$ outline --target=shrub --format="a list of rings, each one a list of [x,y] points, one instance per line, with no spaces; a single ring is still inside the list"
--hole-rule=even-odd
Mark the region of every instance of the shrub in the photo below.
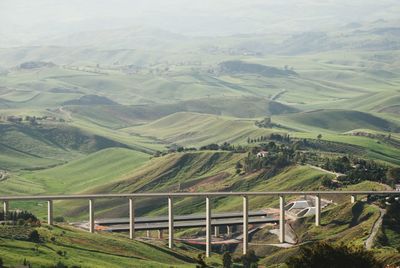
[[[225,252],[222,257],[223,267],[226,268],[231,268],[232,266],[232,257],[230,253],[229,252]]]
[[[334,267],[341,267],[364,268],[364,267],[377,268],[383,266],[374,257],[370,251],[368,251],[361,247],[357,247],[355,248],[343,245],[335,246],[323,242],[321,243],[316,243],[310,246],[302,246],[299,253],[289,258],[286,264],[289,268],[305,268]]]
[[[69,267],[60,261],[58,261],[56,265],[53,267],[58,268],[67,268]]]
[[[37,230],[33,230],[29,235],[29,241],[36,242],[36,243],[40,242],[40,236]]]
[[[196,268],[204,268],[208,267],[204,259],[204,255],[203,254],[199,254],[196,261],[197,263]]]
[[[258,266],[258,258],[255,254],[255,251],[253,250],[249,250],[246,254],[242,256],[242,260],[243,266],[245,268],[257,268]]]

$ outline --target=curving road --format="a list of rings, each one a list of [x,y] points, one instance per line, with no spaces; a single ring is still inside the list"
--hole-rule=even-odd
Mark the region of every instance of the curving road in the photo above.
[[[365,242],[365,246],[367,250],[368,250],[372,249],[374,242],[376,236],[378,232],[380,227],[381,227],[383,218],[386,212],[386,210],[374,205],[374,206],[378,208],[380,212],[380,216],[379,217],[375,222],[371,230],[371,232],[370,234]]]

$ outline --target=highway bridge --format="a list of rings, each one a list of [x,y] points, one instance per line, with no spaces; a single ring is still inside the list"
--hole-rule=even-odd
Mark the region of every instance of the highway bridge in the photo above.
[[[105,226],[110,225],[125,224],[129,224],[129,218],[116,218],[114,219],[101,219],[95,220],[95,224]],[[135,219],[135,223],[145,223],[143,224],[155,223],[168,222],[168,216],[157,216],[155,217],[138,217]],[[185,221],[205,220],[206,216],[203,214],[191,214],[189,215],[184,215],[174,216],[174,222]],[[223,219],[238,218],[244,215],[240,212],[234,212],[230,213],[220,213],[211,215],[211,219]],[[248,215],[251,217],[259,216],[260,217],[266,217],[267,213],[263,211],[250,211]]]
[[[0,196],[0,199],[3,203],[4,215],[6,217],[10,201],[24,201],[43,200],[47,201],[48,222],[49,226],[53,224],[53,200],[88,200],[89,212],[89,226],[88,230],[93,233],[95,231],[94,204],[95,200],[100,199],[126,199],[129,204],[129,235],[130,239],[134,239],[134,233],[136,228],[135,209],[134,203],[136,199],[142,198],[161,197],[165,197],[168,204],[168,244],[169,248],[173,248],[174,244],[174,229],[177,225],[179,221],[175,223],[174,206],[174,199],[181,197],[204,197],[206,202],[205,211],[206,241],[206,256],[209,257],[211,252],[211,230],[212,224],[211,209],[211,199],[214,197],[241,197],[243,206],[242,214],[240,220],[243,227],[243,254],[247,253],[248,249],[248,232],[249,222],[248,198],[254,196],[277,196],[279,199],[279,239],[281,243],[285,242],[285,197],[290,196],[314,196],[315,200],[315,222],[316,226],[320,226],[321,204],[321,195],[347,195],[351,196],[351,202],[354,203],[358,196],[372,195],[395,196],[400,196],[400,192],[396,191],[268,191],[264,192],[190,192],[168,193],[148,193],[104,194],[68,195],[19,196]]]
[[[135,219],[135,225],[134,227],[135,231],[152,230],[164,230],[169,228],[168,217],[162,216],[158,217],[139,217]],[[125,232],[129,231],[129,218],[118,218],[116,219],[101,219],[95,221],[95,229],[97,230],[113,232]],[[232,213],[224,213],[212,214],[211,219],[211,225],[215,227],[224,226],[229,226],[229,227],[243,224],[243,213],[234,212]],[[206,227],[206,216],[199,214],[194,214],[190,215],[182,215],[174,217],[174,228],[185,228]],[[250,211],[248,215],[249,216],[248,223],[251,224],[279,223],[279,219],[275,217],[269,216],[263,211]],[[232,228],[228,228],[229,231]]]

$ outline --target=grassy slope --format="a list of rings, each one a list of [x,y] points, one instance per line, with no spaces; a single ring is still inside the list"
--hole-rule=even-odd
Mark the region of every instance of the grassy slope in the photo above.
[[[32,192],[37,193],[113,193],[147,192],[192,191],[259,191],[282,190],[305,190],[320,189],[322,177],[333,175],[305,166],[294,166],[286,169],[271,178],[265,178],[266,170],[237,176],[235,168],[236,163],[244,158],[245,154],[226,152],[211,152],[176,153],[152,159],[138,166],[135,159],[143,162],[147,157],[126,149],[110,149],[99,152],[82,160],[73,161],[73,163],[47,170],[30,173],[10,179],[4,183],[3,192],[9,194]],[[103,201],[99,199],[96,203],[97,217],[125,217],[128,212],[127,203],[123,200]],[[82,201],[62,201],[56,203],[55,210],[56,215],[65,215],[69,217],[86,219],[87,213],[87,203]],[[166,214],[166,199],[139,199],[136,205],[139,214]],[[177,213],[195,213],[204,209],[204,200],[200,198],[178,198],[175,205]],[[220,211],[241,210],[241,198],[214,198],[214,210]],[[250,197],[250,208],[255,209],[271,206],[277,206],[278,199],[271,197]],[[14,202],[12,206],[17,207],[25,206],[41,216],[45,216],[44,203],[24,203]],[[376,183],[363,183],[357,185],[360,190],[375,189]]]
[[[345,143],[360,146],[366,149],[367,153],[364,157],[375,159],[383,161],[387,163],[393,164],[400,165],[400,149],[395,147],[391,145],[377,140],[372,138],[366,137],[346,135],[329,133],[322,133],[322,139],[324,140]],[[292,132],[291,135],[292,137],[305,138],[310,138],[315,139],[320,132]]]
[[[269,179],[265,178],[265,171],[247,174],[243,176],[235,174],[235,163],[244,158],[246,154],[236,154],[228,152],[196,152],[194,153],[177,153],[153,159],[121,180],[115,180],[92,189],[87,193],[94,193],[111,192],[115,193],[124,192],[142,192],[146,191],[161,192],[177,191],[178,187],[182,191],[257,191],[280,190],[304,190],[319,189],[321,185],[321,179],[325,176],[333,176],[322,171],[316,170],[306,166],[294,166],[289,168]],[[98,200],[96,209],[99,217],[117,217],[126,216],[128,211],[127,203],[118,199],[111,202],[105,202]],[[153,198],[151,203],[148,199],[138,200],[136,205],[139,214],[149,213],[154,214],[166,214],[166,200]],[[200,198],[180,198],[176,200],[175,209],[178,213],[194,213],[204,210],[204,200]],[[213,207],[217,211],[241,210],[241,198],[213,198]],[[69,207],[68,216],[77,217],[86,217],[86,203],[69,201],[59,203],[59,207]],[[271,197],[251,197],[249,206],[253,209],[277,205],[278,199]],[[365,190],[370,189],[376,185],[372,183],[372,185],[364,184],[361,188]]]
[[[390,129],[395,129],[399,127],[386,120],[370,114],[362,112],[346,110],[314,110],[316,111],[305,112],[275,117],[273,121],[303,130],[307,129],[316,130],[320,130],[336,132],[344,132],[359,128],[363,128],[375,130],[387,131]]]
[[[183,252],[182,250],[172,251],[163,246],[136,241],[129,240],[128,238],[109,234],[90,234],[86,232],[73,229],[69,227],[54,227],[50,229],[42,227],[38,229],[40,234],[46,241],[43,243],[39,244],[38,251],[34,251],[36,244],[31,242],[14,240],[0,237],[0,255],[3,259],[5,265],[21,265],[24,258],[34,266],[44,266],[48,267],[60,261],[69,266],[74,265],[78,265],[81,267],[169,267],[193,267],[191,257],[185,256],[188,252]],[[62,257],[57,254],[57,251],[67,252],[66,256]],[[52,237],[56,238],[54,242],[49,239]]]
[[[0,182],[0,194],[7,195],[40,194],[69,194],[83,192],[126,176],[148,161],[149,155],[133,150],[121,148],[110,148],[86,156],[63,165],[41,171],[29,172],[24,172],[17,174],[12,174],[9,179]],[[17,202],[12,205],[14,207],[22,207],[31,210],[41,216],[45,215],[43,208],[44,202]],[[55,210],[56,213],[62,214],[65,208],[61,206],[56,205]],[[103,191],[108,193],[108,190]]]
[[[291,107],[277,102],[271,101],[265,98],[255,97],[226,97],[222,98],[203,98],[184,101],[168,104],[129,105],[77,105],[62,108],[71,111],[74,117],[80,117],[93,122],[99,125],[109,127],[114,129],[136,125],[146,123],[177,112],[192,112],[228,116],[243,118],[248,118],[261,117],[274,114],[281,114],[295,112],[298,110]]]
[[[32,175],[28,177],[35,182],[39,182],[44,185],[47,193],[76,193],[81,192],[116,179],[130,172],[140,166],[149,159],[149,155],[129,149],[119,148],[111,148],[99,151],[83,158],[72,161],[64,165],[42,171],[36,172]]]
[[[188,146],[198,146],[213,143],[220,143],[224,142],[237,143],[242,143],[246,142],[249,136],[257,136],[266,135],[272,132],[272,130],[258,128],[254,124],[254,120],[244,119],[238,119],[230,117],[226,117],[193,113],[183,112],[174,114],[162,118],[149,124],[125,129],[125,131],[164,140],[170,143],[176,143]]]
[[[374,223],[379,216],[379,211],[376,207],[360,202],[353,204],[346,202],[329,208],[323,211],[321,217],[321,226],[315,227],[314,217],[302,218],[291,224],[291,226],[296,234],[300,242],[313,241],[318,240],[362,246],[368,235]],[[267,265],[277,265],[285,262],[287,258],[294,254],[298,251],[298,246],[286,249],[279,249],[268,247],[258,248],[256,251],[270,254],[264,254],[266,257],[262,259],[261,263]],[[379,251],[375,253],[379,256]]]
[[[120,140],[112,136],[92,128],[84,127],[75,127],[69,124],[63,123],[46,123],[35,126],[30,125],[26,123],[20,124],[0,123],[0,169],[8,169],[35,168],[52,165],[59,164],[102,149],[114,147],[130,147],[146,152],[152,150],[142,145],[146,142],[145,139],[127,137],[126,140]]]

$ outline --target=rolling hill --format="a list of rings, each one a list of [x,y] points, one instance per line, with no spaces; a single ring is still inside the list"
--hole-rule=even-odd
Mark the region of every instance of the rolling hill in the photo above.
[[[94,104],[88,105],[69,105],[62,108],[71,112],[72,116],[81,117],[103,126],[114,128],[119,128],[146,123],[179,112],[188,112],[228,116],[242,118],[251,118],[290,113],[298,112],[298,109],[292,107],[281,103],[263,98],[253,97],[226,97],[224,98],[206,98],[181,101],[170,104],[127,105],[98,105]],[[241,109],[236,108],[241,106]]]
[[[3,263],[7,267],[20,266],[25,262],[30,264],[34,267],[55,267],[59,262],[69,267],[157,267],[193,267],[193,258],[196,252],[193,248],[191,252],[178,249],[173,251],[166,248],[160,243],[156,244],[138,241],[133,241],[121,236],[109,234],[92,234],[72,228],[68,226],[61,226],[53,227],[46,226],[38,228],[22,227],[0,227],[0,242],[1,240],[0,253]],[[35,229],[38,231],[43,241],[40,243],[30,242],[27,237]],[[12,236],[18,235],[18,239]]]
[[[246,142],[249,136],[258,136],[270,133],[270,129],[260,129],[254,125],[254,120],[244,119],[239,119],[228,117],[186,112],[182,112],[167,116],[148,124],[141,126],[123,129],[129,133],[134,133],[145,136],[152,137],[171,143],[176,143],[187,146],[196,146],[214,143],[230,142],[231,143],[242,143]]]
[[[295,127],[304,130],[308,129],[313,130],[320,129],[321,131],[344,132],[359,128],[369,129],[373,130],[390,131],[396,132],[400,129],[398,125],[387,120],[371,114],[352,110],[315,110],[313,111],[298,113],[274,118],[277,122]]]
[[[67,164],[36,172],[31,176],[27,176],[34,182],[42,184],[46,192],[61,193],[72,193],[81,192],[118,179],[131,173],[149,159],[149,155],[144,153],[124,148],[110,148],[101,150],[84,157],[71,161]]]
[[[0,123],[0,148],[3,148],[0,152],[0,169],[42,168],[51,165],[59,164],[63,162],[71,160],[77,157],[103,149],[113,147],[127,148],[131,146],[125,144],[106,137],[101,135],[98,135],[64,123],[42,123],[33,125],[25,122],[23,123]]]

